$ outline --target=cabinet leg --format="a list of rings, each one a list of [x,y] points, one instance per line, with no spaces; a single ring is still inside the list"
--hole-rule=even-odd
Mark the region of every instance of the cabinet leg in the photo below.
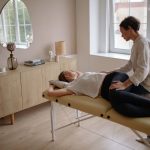
[[[11,114],[10,117],[11,125],[13,125],[15,121],[15,119],[14,114]]]

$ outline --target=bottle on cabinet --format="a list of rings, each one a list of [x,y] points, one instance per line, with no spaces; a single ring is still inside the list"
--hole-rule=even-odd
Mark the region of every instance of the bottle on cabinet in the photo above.
[[[7,44],[7,50],[11,52],[10,57],[8,57],[7,62],[8,69],[12,70],[16,69],[18,65],[17,58],[16,59],[13,55],[13,51],[14,51],[16,47],[15,43],[11,42],[10,42],[8,43]]]

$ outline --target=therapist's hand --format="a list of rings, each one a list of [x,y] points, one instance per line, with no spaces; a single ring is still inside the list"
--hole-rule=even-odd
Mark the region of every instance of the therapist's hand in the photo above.
[[[127,88],[131,85],[132,85],[132,83],[129,79],[124,82],[119,81],[115,81],[110,85],[109,89],[112,90],[112,89],[123,90]]]
[[[116,81],[110,85],[109,89],[111,90],[115,89],[119,90],[123,90],[127,88],[126,87],[123,82],[117,81]]]

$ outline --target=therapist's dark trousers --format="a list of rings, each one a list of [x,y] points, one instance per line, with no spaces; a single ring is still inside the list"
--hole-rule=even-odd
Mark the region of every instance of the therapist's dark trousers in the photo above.
[[[150,94],[144,87],[140,85],[138,86],[131,85],[131,86],[124,90],[115,90],[117,89],[109,90],[109,88],[110,86],[113,81],[121,81],[123,82],[129,78],[127,74],[119,72],[113,72],[107,75],[106,76],[102,84],[101,91],[101,96],[107,100],[111,102],[113,108],[121,114],[130,117],[150,117],[150,99],[143,95]]]

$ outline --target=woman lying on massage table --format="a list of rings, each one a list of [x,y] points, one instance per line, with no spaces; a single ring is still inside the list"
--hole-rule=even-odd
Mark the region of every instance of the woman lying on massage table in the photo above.
[[[132,91],[128,92],[128,90],[124,91],[125,90],[120,90],[114,89],[110,90],[108,87],[112,86],[116,81],[120,81],[123,82],[129,78],[127,74],[119,72],[113,72],[107,75],[108,74],[103,73],[89,72],[84,73],[73,71],[63,71],[58,77],[60,81],[62,81],[69,82],[67,86],[67,87],[60,89],[54,89],[54,86],[50,84],[50,86],[48,90],[49,94],[49,96],[62,96],[75,94],[78,95],[86,95],[91,97],[94,98],[101,95],[103,98],[103,94],[106,99],[110,101],[114,109],[116,110],[120,113],[126,116],[133,117],[150,117],[150,100],[147,98],[142,96],[134,93],[134,86],[130,87],[133,88],[133,94]],[[116,102],[119,102],[115,104],[114,101],[111,96],[112,95],[116,94],[116,92],[119,92],[118,98],[114,97],[118,100],[119,96],[120,99],[121,100]],[[141,92],[141,87],[139,87],[139,90],[140,88],[139,94],[144,92],[147,93],[147,91],[143,89]],[[105,97],[107,91],[109,94],[110,92],[109,96]],[[122,109],[121,111],[118,111],[118,109]],[[138,87],[135,87],[137,88],[136,91]]]
[[[50,85],[49,90],[49,96],[61,96],[74,94],[79,95],[85,95],[89,96],[93,98],[97,97],[99,94],[100,88],[104,78],[106,75],[106,73],[101,73],[89,72],[83,73],[76,71],[62,71],[64,72],[60,73],[59,77],[58,77],[60,81],[64,81],[69,83],[68,84],[67,87],[62,89],[58,89],[54,90],[53,85]]]
[[[119,72],[113,72],[107,75],[103,73],[93,73],[95,72],[89,73],[91,72],[84,73],[73,71],[63,71],[58,77],[60,81],[65,81],[66,83],[69,82],[65,88],[59,89],[54,89],[54,85],[50,85],[48,90],[49,92],[49,96],[63,96],[67,95],[78,94],[78,95],[83,94],[94,98],[101,95],[101,96],[110,101],[114,109],[120,113],[126,116],[131,117],[150,117],[150,102],[147,98],[134,94],[134,86],[130,88],[133,88],[133,93],[132,93],[125,91],[125,92],[122,97],[120,93],[117,100],[121,100],[118,103],[114,104],[115,98],[112,102],[111,97],[112,96],[108,97],[108,92],[110,95],[116,92],[124,92],[120,90],[109,90],[110,85],[112,85],[117,81],[123,82],[129,78],[127,74]],[[149,142],[150,136],[149,138],[149,134],[145,139]],[[118,110],[119,106],[123,110],[119,111]],[[143,142],[143,141],[139,139],[138,142]],[[139,91],[144,92],[144,91],[145,90],[141,91],[140,86]]]

